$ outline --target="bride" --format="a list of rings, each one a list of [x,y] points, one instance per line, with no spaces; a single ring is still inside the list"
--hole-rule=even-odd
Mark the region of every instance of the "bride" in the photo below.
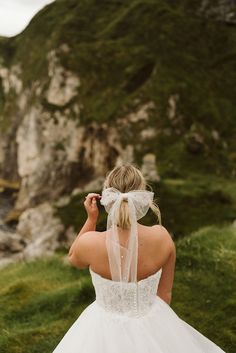
[[[88,217],[83,227],[70,248],[69,255],[69,260],[72,265],[78,268],[89,268],[96,295],[95,301],[86,308],[70,328],[52,353],[203,353],[225,353],[222,349],[194,328],[178,317],[170,306],[172,295],[176,255],[175,245],[166,228],[160,225],[146,226],[136,222],[146,214],[149,208],[157,215],[161,224],[159,208],[153,201],[154,195],[152,191],[147,190],[147,184],[140,170],[131,164],[126,164],[114,168],[109,172],[104,183],[102,195],[95,193],[89,193],[86,197],[84,204]],[[108,214],[106,232],[96,232],[96,224],[99,212],[97,202],[101,203],[105,208]]]

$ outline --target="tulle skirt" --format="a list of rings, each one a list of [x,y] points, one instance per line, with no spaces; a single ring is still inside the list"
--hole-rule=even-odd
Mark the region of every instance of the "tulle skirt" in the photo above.
[[[180,318],[167,303],[157,296],[154,304],[146,315],[138,317],[130,317],[105,311],[96,301],[96,300],[86,308],[66,333],[52,353],[225,353],[222,349],[194,328]]]

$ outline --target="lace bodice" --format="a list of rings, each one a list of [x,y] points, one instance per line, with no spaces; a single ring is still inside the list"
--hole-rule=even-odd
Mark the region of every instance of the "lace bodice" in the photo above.
[[[141,316],[146,314],[154,303],[156,298],[158,285],[161,275],[162,269],[151,275],[146,278],[139,281],[137,283],[133,282],[124,283],[125,303],[124,307],[121,306],[120,298],[119,293],[119,283],[103,277],[95,272],[90,268],[89,269],[95,290],[96,296],[96,301],[102,308],[111,313],[125,314],[127,316]]]

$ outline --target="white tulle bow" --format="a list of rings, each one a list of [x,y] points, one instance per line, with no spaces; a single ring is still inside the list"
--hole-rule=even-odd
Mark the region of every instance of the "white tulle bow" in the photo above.
[[[105,208],[108,213],[107,224],[106,244],[112,280],[121,282],[137,282],[137,271],[138,249],[138,241],[137,220],[144,217],[153,201],[154,193],[147,190],[133,190],[123,193],[113,187],[104,189],[102,193],[101,203]],[[127,247],[121,245],[119,239],[117,224],[119,219],[120,207],[123,199],[127,199],[128,205],[130,225],[128,238],[127,241]],[[110,229],[110,234],[107,233]]]

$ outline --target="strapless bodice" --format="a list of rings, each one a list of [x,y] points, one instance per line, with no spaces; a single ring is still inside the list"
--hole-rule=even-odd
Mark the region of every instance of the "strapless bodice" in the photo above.
[[[114,313],[124,314],[128,316],[141,316],[146,314],[154,303],[156,299],[158,286],[161,275],[162,269],[151,275],[137,282],[123,282],[123,301],[121,304],[120,295],[120,286],[119,282],[114,281],[110,279],[106,279],[89,268],[90,273],[92,278],[92,282],[94,286],[96,295],[96,302],[104,309],[109,312]]]

